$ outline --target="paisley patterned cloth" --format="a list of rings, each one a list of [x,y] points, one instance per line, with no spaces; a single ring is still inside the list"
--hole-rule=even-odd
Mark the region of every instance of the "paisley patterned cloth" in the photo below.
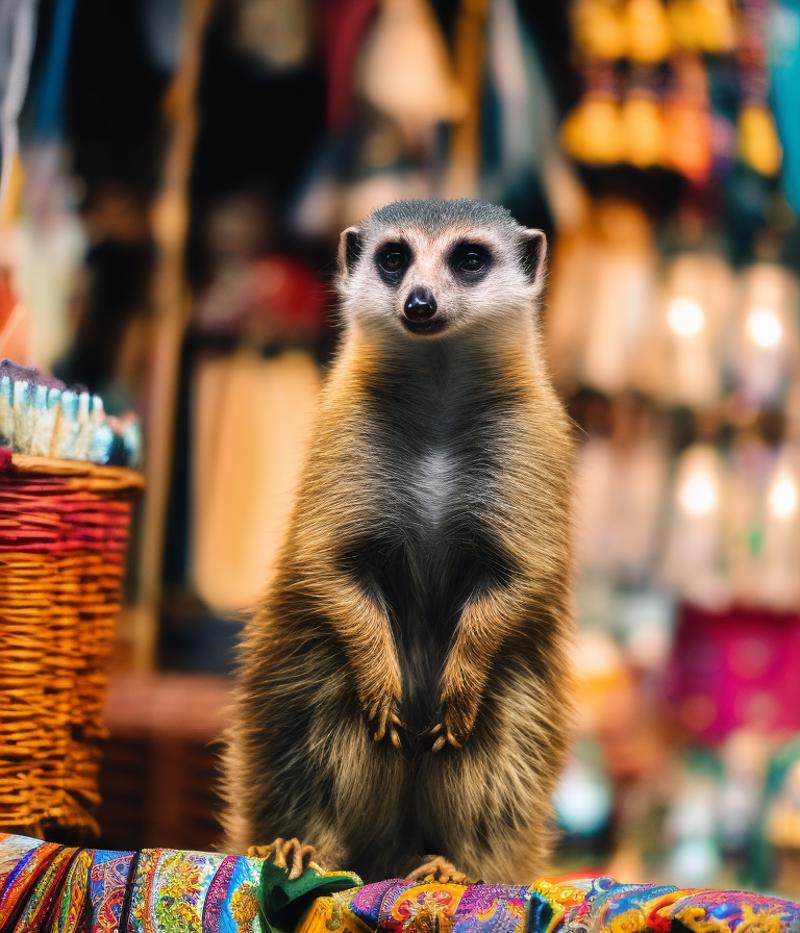
[[[529,886],[416,883],[394,880],[364,885],[350,872],[326,872],[314,866],[293,882],[269,860],[165,849],[124,852],[64,847],[26,837],[0,834],[0,932],[8,933],[293,933],[586,933],[800,933],[800,905],[773,897],[738,891],[682,890],[669,885],[619,884],[607,877],[566,881],[540,880]]]

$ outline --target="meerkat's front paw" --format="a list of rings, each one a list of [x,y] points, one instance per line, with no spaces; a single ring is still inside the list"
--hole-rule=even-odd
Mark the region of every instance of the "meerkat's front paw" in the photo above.
[[[440,883],[466,884],[470,883],[464,873],[460,871],[450,862],[440,855],[431,858],[406,876],[405,880],[410,882],[417,881]]]
[[[399,698],[388,692],[363,706],[368,726],[372,733],[372,737],[375,742],[381,742],[386,736],[396,750],[401,748],[400,730],[405,727],[399,715]]]
[[[316,861],[316,849],[310,845],[304,845],[296,838],[285,840],[279,837],[268,845],[252,846],[247,851],[248,857],[259,858],[265,858],[274,857],[275,866],[285,869],[289,875],[289,879],[293,880],[300,877],[309,866],[312,861]]]
[[[429,734],[434,738],[432,750],[437,753],[447,745],[459,750],[466,742],[472,733],[477,718],[478,704],[475,698],[462,695],[448,698],[442,698],[440,720],[430,729]]]

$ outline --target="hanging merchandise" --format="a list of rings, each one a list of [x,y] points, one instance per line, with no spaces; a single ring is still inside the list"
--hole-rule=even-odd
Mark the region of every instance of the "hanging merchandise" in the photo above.
[[[626,24],[624,10],[616,0],[574,0],[570,9],[570,18],[575,43],[581,54],[589,58],[613,60],[624,57],[628,48]]]
[[[657,167],[664,164],[666,158],[667,136],[664,115],[655,87],[657,79],[644,71],[627,92],[620,108],[624,146],[627,161],[636,168],[643,169]]]
[[[466,99],[454,77],[445,40],[426,0],[395,0],[379,6],[374,0],[348,0],[342,9],[330,3],[324,8],[331,29],[325,44],[329,89],[328,118],[331,131],[293,203],[291,225],[297,233],[307,236],[335,236],[343,227],[360,222],[372,210],[391,201],[435,196],[440,166],[436,130],[441,122],[459,119],[465,113]]]
[[[730,474],[726,510],[728,526],[726,558],[731,585],[732,600],[741,606],[771,605],[770,601],[762,604],[762,577],[764,572],[766,503],[765,492],[775,468],[775,450],[767,444],[752,424],[737,431],[730,449]]]
[[[36,30],[38,0],[0,0],[0,147],[2,151],[2,165],[0,169],[0,225],[7,224],[15,217],[23,172],[19,160],[19,119],[27,91]]]
[[[779,610],[786,609],[800,610],[800,574],[796,571],[800,564],[800,450],[795,443],[780,450],[766,486],[764,509],[763,555],[761,563],[760,586],[756,596],[758,604]]]
[[[47,140],[62,136],[64,119],[63,104],[66,85],[65,76],[74,16],[76,0],[58,0],[55,5],[46,55],[38,82],[31,91],[34,101],[33,133],[36,138]]]
[[[587,90],[578,105],[567,117],[561,127],[561,138],[564,148],[578,161],[597,166],[611,165],[624,161],[626,153],[625,144],[625,129],[618,103],[617,78],[611,65],[594,63],[584,69],[584,80]]]
[[[548,150],[554,149],[555,120],[552,102],[530,39],[513,0],[498,0],[489,6],[487,13],[486,70],[485,79],[490,88],[489,96],[497,112],[483,122],[482,135],[488,136],[492,129],[497,138],[492,140],[493,158],[484,157],[481,182],[482,194],[487,200],[503,202],[503,195],[525,180],[533,172],[538,172]]]
[[[32,331],[31,336],[30,357],[37,365],[48,372],[69,347],[73,324],[69,312],[87,245],[87,238],[75,209],[75,199],[64,171],[64,148],[56,141],[33,142],[26,150],[25,161],[26,176],[25,195],[27,210],[19,224],[19,257],[16,276],[21,299],[30,310]]]
[[[86,242],[73,207],[64,172],[63,127],[63,99],[68,50],[74,12],[74,0],[60,0],[55,4],[44,44],[45,51],[41,64],[32,78],[30,93],[30,132],[22,153],[22,163],[16,161],[17,133],[16,122],[22,103],[26,82],[36,4],[19,1],[17,11],[14,45],[3,108],[4,181],[6,193],[11,194],[9,177],[15,175],[20,164],[24,165],[24,181],[19,190],[25,212],[17,218],[9,200],[6,222],[15,221],[14,230],[7,235],[14,241],[12,265],[7,267],[19,296],[19,306],[29,318],[27,343],[20,357],[48,370],[68,344],[70,323],[67,310],[76,274]]]
[[[562,126],[562,139],[565,149],[577,160],[595,166],[606,166],[627,162],[639,168],[649,168],[666,164],[664,122],[661,110],[662,64],[671,51],[673,42],[666,10],[660,0],[626,0],[625,4],[600,0],[576,0],[572,5],[571,25],[583,75],[584,94],[578,105],[567,117]]]
[[[579,563],[584,572],[604,574],[616,580],[635,581],[646,579],[655,558],[662,508],[665,497],[667,474],[666,452],[652,432],[649,416],[643,402],[622,395],[612,403],[612,427],[610,437],[591,437],[579,448],[576,484],[580,520],[577,530],[577,551]]]
[[[437,122],[460,120],[465,114],[466,101],[455,79],[446,46],[438,24],[426,0],[385,0],[373,28],[367,37],[359,63],[357,82],[361,94],[373,106],[389,116],[411,139],[423,135]]]
[[[733,6],[729,0],[669,0],[667,8],[673,38],[676,45],[688,52],[715,55],[727,54],[734,50],[736,42],[736,28]]]
[[[487,74],[492,83],[493,97],[497,100],[499,129],[498,182],[495,187],[500,191],[513,185],[514,180],[541,162],[543,152],[555,129],[555,123],[552,102],[545,88],[543,75],[533,52],[530,39],[513,0],[497,0],[489,6],[487,20]],[[495,199],[485,190],[486,199]],[[486,187],[488,181],[484,178],[482,184]]]
[[[659,346],[657,378],[652,385],[658,397],[668,404],[704,407],[712,405],[720,399],[722,391],[723,338],[728,321],[728,310],[734,294],[733,275],[727,262],[717,253],[682,253],[672,260],[666,271],[664,292],[657,326]]]
[[[689,56],[678,58],[673,64],[673,82],[665,103],[664,112],[666,139],[665,165],[675,170],[694,183],[700,185],[709,181],[712,167],[712,128],[707,85],[708,79],[706,71],[699,59]]]
[[[646,349],[653,296],[656,258],[649,223],[641,210],[631,202],[609,200],[598,204],[594,215],[595,233],[584,271],[582,300],[575,308],[583,317],[579,351],[578,378],[582,383],[610,395],[628,388],[638,388],[647,374],[649,364]]]
[[[206,355],[199,360],[194,377],[192,439],[192,535],[191,580],[198,594],[213,608],[227,612],[251,608],[261,594],[285,532],[310,435],[319,388],[319,371],[308,354],[292,350],[267,358],[251,349],[242,349],[230,355]]]
[[[769,103],[765,42],[769,10],[768,0],[743,0],[738,21],[729,0],[660,0],[573,0],[570,20],[578,67],[583,75],[584,95],[562,125],[563,146],[576,160],[597,167],[626,163],[642,170],[658,166],[677,172],[696,186],[707,187],[712,179],[731,170],[734,136],[731,121],[737,117],[736,148],[739,161],[767,178],[775,175],[780,167],[781,151]],[[791,68],[791,53],[782,57],[782,67]]]
[[[365,33],[378,9],[378,0],[321,0],[323,54],[325,63],[327,96],[326,118],[328,129],[333,132],[339,132],[350,124],[354,115],[355,101],[353,88],[359,49]]]
[[[243,52],[250,55],[273,71],[283,72],[300,67],[308,60],[312,49],[313,27],[313,12],[310,0],[236,0],[234,7],[233,43]]]
[[[767,176],[775,176],[779,170],[781,163],[781,149],[773,118],[765,103],[745,103],[740,112],[738,130],[738,153],[742,161],[761,174]]]
[[[740,16],[740,31],[737,54],[741,76],[742,92],[742,102],[738,122],[738,155],[744,163],[762,175],[773,176],[779,171],[781,162],[781,149],[773,117],[768,103],[769,85],[766,56],[766,34],[769,10],[769,0],[742,0],[742,8]]]
[[[667,12],[661,0],[628,0],[625,12],[626,27],[628,38],[628,56],[632,61],[647,64],[654,64],[664,60],[670,53],[672,46],[672,36]]]
[[[543,216],[548,209],[560,233],[579,222],[585,211],[585,200],[582,189],[558,144],[555,108],[552,96],[536,46],[514,0],[498,0],[486,6],[486,63],[483,71],[480,101],[480,168],[477,192],[482,199],[507,206],[521,222],[545,223]]]
[[[788,270],[776,263],[755,263],[742,272],[739,289],[740,300],[732,338],[730,364],[734,383],[753,403],[760,405],[780,403],[786,391],[800,347],[796,322],[796,309],[799,296],[796,277]]]
[[[661,571],[663,581],[686,600],[701,606],[716,607],[727,605],[730,598],[730,587],[725,564],[725,507],[727,476],[720,454],[715,447],[705,443],[696,443],[683,452],[678,460]]]

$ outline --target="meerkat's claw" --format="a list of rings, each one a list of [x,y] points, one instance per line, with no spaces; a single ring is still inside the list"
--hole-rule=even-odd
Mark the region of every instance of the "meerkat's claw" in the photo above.
[[[462,748],[462,742],[460,742],[449,728],[445,728],[443,723],[439,722],[427,733],[431,736],[436,736],[432,746],[432,752],[438,752],[448,744],[457,749]]]
[[[275,866],[287,870],[290,880],[294,880],[300,877],[308,867],[310,862],[316,860],[316,849],[310,845],[303,845],[297,837],[288,840],[278,837],[269,845],[251,846],[247,851],[248,856],[258,858],[265,858],[273,857]]]
[[[466,874],[460,871],[450,862],[440,855],[430,859],[408,874],[405,880],[410,882],[417,881],[440,883],[465,884],[469,883]]]
[[[392,698],[381,698],[374,703],[366,711],[369,726],[374,726],[372,737],[374,742],[380,742],[387,736],[393,747],[400,750],[401,746],[400,730],[406,728],[396,710],[396,700]]]

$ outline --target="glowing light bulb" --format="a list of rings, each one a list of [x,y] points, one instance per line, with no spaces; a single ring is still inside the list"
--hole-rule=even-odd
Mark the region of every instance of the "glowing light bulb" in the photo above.
[[[705,322],[703,309],[697,300],[684,296],[677,296],[670,301],[667,312],[667,321],[670,328],[675,334],[681,337],[693,337],[701,332]]]
[[[745,328],[748,336],[752,342],[763,349],[772,349],[778,345],[782,337],[783,329],[780,321],[772,309],[761,306],[756,306],[748,313],[745,323]]]
[[[788,521],[795,513],[798,506],[798,491],[793,478],[788,472],[782,472],[777,475],[771,484],[768,493],[768,505],[771,515],[781,521]]]
[[[713,479],[707,472],[698,470],[689,474],[679,491],[679,502],[683,509],[688,513],[695,516],[702,516],[711,514],[717,506],[717,491]]]

